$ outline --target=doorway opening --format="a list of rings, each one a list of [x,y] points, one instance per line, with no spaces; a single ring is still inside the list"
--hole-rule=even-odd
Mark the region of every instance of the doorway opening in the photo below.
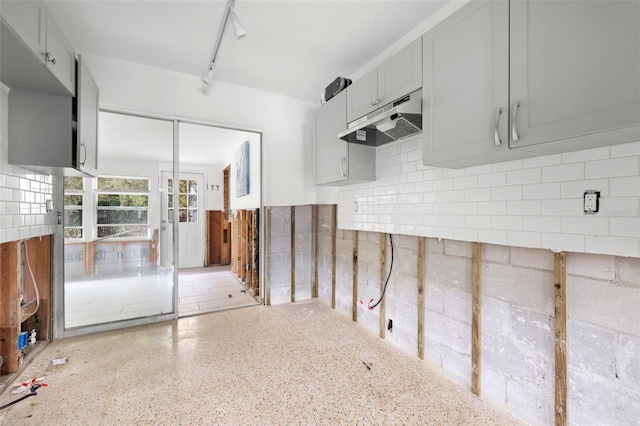
[[[65,180],[64,249],[65,278],[60,290],[59,319],[56,326],[59,336],[69,336],[159,321],[236,306],[246,295],[246,305],[261,303],[260,294],[247,291],[245,278],[232,271],[233,215],[245,210],[259,210],[261,205],[261,133],[190,122],[107,111],[99,111],[100,134],[98,178],[70,177]],[[219,255],[213,250],[213,241],[221,241]],[[229,287],[229,282],[239,285],[237,296]],[[216,217],[226,228],[213,228]],[[221,299],[221,293],[227,298],[223,302],[210,303]]]

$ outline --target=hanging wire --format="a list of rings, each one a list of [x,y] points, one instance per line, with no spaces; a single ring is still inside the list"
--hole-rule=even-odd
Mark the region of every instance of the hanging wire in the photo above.
[[[389,234],[389,237],[391,249],[391,260],[389,270],[383,289],[381,296],[375,304],[371,305],[372,300],[374,299],[371,299],[368,305],[369,310],[373,310],[374,309],[380,304],[384,297],[386,290],[391,274],[393,266],[394,258],[394,249],[392,237],[392,234]]]

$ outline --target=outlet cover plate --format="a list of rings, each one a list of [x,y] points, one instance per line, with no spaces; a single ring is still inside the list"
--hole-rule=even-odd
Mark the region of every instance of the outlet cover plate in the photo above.
[[[600,191],[594,190],[588,190],[584,192],[584,214],[596,214],[599,210],[599,205]]]

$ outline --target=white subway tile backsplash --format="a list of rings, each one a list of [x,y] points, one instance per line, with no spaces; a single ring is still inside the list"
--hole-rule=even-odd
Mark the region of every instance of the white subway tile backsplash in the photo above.
[[[566,164],[554,166],[542,167],[542,182],[548,182],[563,181],[567,180],[584,179],[585,169],[584,163],[575,163],[571,164]]]
[[[541,202],[538,200],[527,200],[523,201],[507,201],[507,215],[532,216],[539,216],[541,213]]]
[[[596,237],[607,244],[596,252],[634,256],[638,255],[640,192],[640,142],[593,149],[459,169],[446,169],[421,165],[421,155],[421,137],[377,148],[378,181],[341,188],[338,196],[340,206],[353,210],[353,200],[357,197],[365,207],[359,215],[341,215],[339,226],[375,230],[463,240],[580,252],[593,250]],[[589,189],[601,191],[600,212],[593,216],[585,216],[583,209],[583,192]],[[357,196],[352,191],[355,187],[361,191]],[[617,241],[622,247],[613,248]]]
[[[614,159],[586,162],[586,177],[591,178],[631,176],[638,176],[638,157],[623,157]]]
[[[621,236],[640,237],[640,215],[636,215],[635,217],[618,217],[610,218],[610,236]]]
[[[562,162],[566,164],[567,163],[583,162],[588,161],[606,159],[610,157],[610,151],[609,147],[601,147],[597,148],[578,151],[570,152],[562,154]]]
[[[580,181],[574,181],[564,182],[561,184],[562,190],[561,194],[563,198],[568,198],[583,197],[584,192],[587,190],[596,190],[600,191],[602,197],[605,197],[609,195],[609,181],[606,179],[588,179]]]
[[[609,235],[609,217],[600,217],[589,215],[588,216],[578,217],[562,217],[562,232],[570,234],[583,234],[587,233],[591,235]]]
[[[640,142],[633,142],[633,143],[614,145],[610,147],[611,153],[611,158],[621,157],[640,156]]]
[[[541,183],[541,170],[538,168],[534,168],[532,169],[527,169],[512,171],[507,172],[507,184],[509,185],[530,184]]]
[[[536,216],[527,216],[523,218],[523,230],[528,231],[532,231],[539,232],[543,230],[560,233],[562,230],[562,218],[558,217]]]
[[[478,187],[489,187],[502,186],[506,185],[507,181],[507,172],[496,172],[498,173],[483,174],[478,177]]]
[[[609,179],[609,184],[610,196],[631,196],[640,197],[640,177],[636,176],[632,177],[615,178]]]
[[[495,187],[491,188],[492,200],[518,200],[522,199],[522,186],[517,185],[515,186],[509,186]]]
[[[586,246],[586,252],[600,254],[610,254],[623,256],[640,257],[639,238],[627,237],[603,236],[590,236],[585,236]]]
[[[548,248],[557,251],[564,251],[585,252],[585,237],[582,235],[575,235],[556,233],[542,233],[542,242],[541,247]]]

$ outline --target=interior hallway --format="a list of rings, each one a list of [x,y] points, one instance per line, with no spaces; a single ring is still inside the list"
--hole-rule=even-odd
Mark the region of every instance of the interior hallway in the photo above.
[[[21,377],[25,380],[34,377],[44,377],[48,387],[39,390],[38,394],[0,412],[0,423],[32,425],[93,424],[107,425],[136,424],[172,425],[179,424],[421,424],[491,425],[520,424],[517,420],[475,397],[467,390],[449,381],[426,364],[390,345],[317,300],[270,307],[259,306],[190,317],[164,323],[54,341],[38,356]],[[68,357],[68,364],[51,366],[52,359]],[[16,397],[6,392],[0,399],[0,405]]]

